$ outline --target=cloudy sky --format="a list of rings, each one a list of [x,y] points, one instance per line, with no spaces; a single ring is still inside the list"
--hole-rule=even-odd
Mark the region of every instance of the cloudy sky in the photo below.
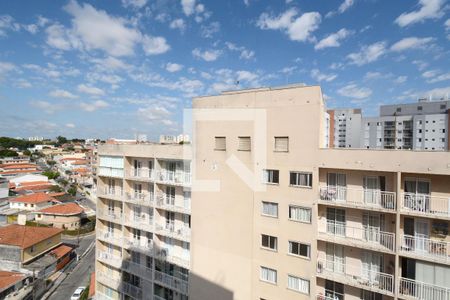
[[[376,115],[380,104],[415,101],[422,96],[440,98],[450,93],[450,67],[449,47],[450,37],[449,0],[433,0],[386,1],[378,0],[319,0],[315,1],[277,0],[237,0],[221,1],[191,0],[43,1],[0,1],[0,135],[26,137],[35,135],[53,137],[60,134],[72,137],[112,137],[131,138],[138,132],[153,138],[162,133],[175,134],[182,130],[182,110],[189,107],[193,96],[219,93],[224,90],[263,86],[275,86],[293,83],[320,84],[329,107],[362,107],[366,115]]]

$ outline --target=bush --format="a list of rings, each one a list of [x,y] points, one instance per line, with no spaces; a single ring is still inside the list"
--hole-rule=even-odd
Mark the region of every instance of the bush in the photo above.
[[[12,150],[4,149],[6,150],[0,150],[0,157],[15,157],[19,155],[18,153]]]
[[[55,179],[59,177],[61,175],[57,172],[55,172],[49,170],[45,171],[41,174],[46,176],[50,179]]]

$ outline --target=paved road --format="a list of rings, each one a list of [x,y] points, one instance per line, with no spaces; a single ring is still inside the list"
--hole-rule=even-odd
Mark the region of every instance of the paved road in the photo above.
[[[83,254],[89,246],[95,239],[95,233],[92,233],[92,234],[88,236],[80,237],[79,244],[79,246],[76,251],[79,255]],[[76,237],[71,237],[69,238],[65,237],[61,240],[65,243],[76,245],[77,245],[78,241],[78,238]]]
[[[68,300],[76,289],[80,286],[88,287],[89,283],[90,273],[94,271],[95,251],[95,247],[93,247],[81,260],[78,264],[73,270],[60,285],[56,290],[49,298],[49,300]]]

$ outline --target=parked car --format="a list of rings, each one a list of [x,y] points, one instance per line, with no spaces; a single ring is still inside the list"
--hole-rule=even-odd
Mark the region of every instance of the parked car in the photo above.
[[[71,300],[79,300],[81,297],[81,295],[85,289],[85,287],[78,287],[73,294],[70,299]]]

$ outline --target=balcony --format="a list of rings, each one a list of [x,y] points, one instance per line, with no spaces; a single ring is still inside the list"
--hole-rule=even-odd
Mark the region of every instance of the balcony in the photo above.
[[[402,243],[401,250],[403,253],[439,262],[450,263],[450,242],[434,240],[427,238],[420,237],[408,235],[402,235]]]
[[[161,183],[175,185],[190,186],[191,184],[191,173],[182,171],[173,171],[165,170],[163,169],[158,172],[156,180]]]
[[[155,179],[155,171],[154,169],[144,168],[132,168],[129,173],[129,177],[133,178],[134,179],[145,181],[151,181]]]
[[[181,279],[159,271],[154,270],[154,281],[155,281],[167,287],[175,290],[185,295],[188,295],[188,282]]]
[[[121,280],[118,278],[114,278],[114,276],[112,276],[112,274],[100,271],[97,271],[96,274],[96,280],[109,287],[116,290],[120,287],[121,283]]]
[[[121,223],[123,220],[123,216],[122,214],[118,212],[114,212],[113,210],[110,210],[105,207],[106,209],[100,208],[102,209],[98,209],[97,213],[97,217],[102,219],[103,220],[104,220],[116,223]]]
[[[343,264],[334,261],[318,260],[317,265],[317,273],[319,277],[339,282],[343,284],[351,285],[357,287],[370,290],[388,295],[392,295],[394,291],[394,276],[389,274],[374,271],[355,266]]]
[[[190,235],[191,231],[189,227],[185,227],[183,226],[179,228],[176,229],[173,223],[167,223],[163,224],[157,224],[155,225],[155,229],[156,233],[162,235],[180,240],[185,241],[189,241],[190,239]]]
[[[125,218],[125,225],[131,227],[140,229],[148,232],[152,232],[154,229],[153,222],[153,218],[148,216],[148,215],[139,216],[133,215],[126,215]]]
[[[122,258],[120,257],[107,252],[101,251],[100,250],[97,254],[97,256],[98,260],[102,262],[117,268],[120,268],[122,263]]]
[[[186,205],[184,206],[180,206],[175,204],[175,198],[176,197],[165,194],[159,194],[157,198],[156,205],[156,207],[161,209],[168,210],[180,213],[189,214],[191,213],[190,205],[190,201],[187,201]]]
[[[124,244],[127,249],[137,250],[142,252],[145,254],[152,254],[153,252],[154,247],[153,242],[152,240],[136,239],[138,238],[129,237],[125,237],[123,240]]]
[[[163,297],[158,295],[154,295],[153,298],[153,300],[167,300]]]
[[[151,192],[128,192],[126,193],[125,202],[126,202],[134,204],[149,206],[153,205],[154,198],[154,194]]]
[[[412,193],[402,193],[402,211],[409,213],[422,215],[426,215],[439,218],[450,218],[450,197],[443,197],[433,196],[428,194]]]
[[[101,240],[108,243],[116,245],[121,247],[122,245],[122,238],[113,234],[114,233],[106,231],[98,230],[97,233],[96,237]]]
[[[334,295],[332,295],[326,292],[325,295],[321,294],[317,294],[316,296],[316,300],[342,300],[344,299],[344,295],[336,292],[331,293]]]
[[[322,237],[324,240],[341,244],[346,244],[362,248],[366,248],[370,247],[372,250],[383,251],[387,251],[391,252],[395,250],[395,234],[393,233],[385,232],[376,227],[354,227],[348,226],[344,223],[329,221],[327,221],[326,228],[319,227],[319,237]]]
[[[163,248],[157,251],[155,251],[154,256],[158,259],[164,261],[189,269],[190,265],[190,259],[189,254],[185,255],[184,255],[180,253],[180,255],[174,255],[174,251],[172,251],[168,248]]]
[[[446,300],[450,299],[450,288],[446,287],[438,286],[417,281],[406,278],[400,278],[399,285],[399,294],[406,297],[408,299],[441,300]]]
[[[136,299],[142,299],[142,288],[139,287],[126,282],[122,282],[122,285],[120,289],[122,292]]]
[[[121,268],[126,271],[133,274],[137,275],[145,279],[150,280],[152,277],[152,269],[147,267],[146,267],[144,263],[137,263],[130,261],[123,261]]]
[[[374,190],[351,188],[335,186],[324,186],[320,188],[320,199],[322,203],[327,203],[332,202],[333,204],[364,209],[377,209],[394,212],[396,209],[396,193],[378,190]]]
[[[122,189],[118,188],[106,187],[102,187],[104,188],[99,188],[97,191],[97,195],[98,197],[111,199],[121,201],[123,196],[123,192]]]

